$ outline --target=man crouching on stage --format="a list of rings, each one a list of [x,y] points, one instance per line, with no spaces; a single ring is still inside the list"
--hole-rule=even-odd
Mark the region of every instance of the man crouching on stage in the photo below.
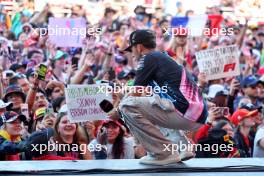
[[[158,127],[162,127],[170,129],[176,129],[180,140],[184,140],[181,136],[179,130],[196,130],[199,126],[207,121],[207,109],[204,101],[196,83],[193,81],[192,77],[184,68],[184,67],[178,64],[167,54],[155,50],[156,44],[156,38],[154,32],[150,30],[137,30],[132,32],[129,39],[129,47],[124,50],[127,51],[132,52],[133,56],[137,58],[138,64],[134,86],[153,86],[161,88],[166,87],[166,91],[159,94],[147,95],[140,95],[137,93],[133,93],[126,96],[122,99],[115,111],[119,111],[134,136],[147,151],[149,153],[140,159],[140,163],[154,165],[163,165],[177,163],[194,157],[194,153],[188,150],[177,152],[169,150],[167,147],[172,145],[173,142],[168,139],[163,135]],[[112,118],[118,118],[114,115],[109,117]]]

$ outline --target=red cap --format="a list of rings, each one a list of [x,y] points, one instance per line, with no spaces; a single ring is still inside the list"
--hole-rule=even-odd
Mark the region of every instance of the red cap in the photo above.
[[[123,125],[117,121],[115,120],[107,120],[103,121],[103,122],[102,126],[112,122],[119,126],[120,127],[124,126]]]
[[[230,119],[233,124],[237,126],[239,123],[240,122],[246,118],[252,117],[253,115],[257,115],[258,111],[258,110],[249,111],[245,109],[238,109],[231,117],[231,119]]]
[[[264,75],[264,67],[261,67],[261,69],[260,67],[258,71],[257,74],[262,75]]]
[[[188,36],[188,32],[189,32],[187,28],[183,27],[175,27],[177,28],[173,28],[173,35],[176,36]]]

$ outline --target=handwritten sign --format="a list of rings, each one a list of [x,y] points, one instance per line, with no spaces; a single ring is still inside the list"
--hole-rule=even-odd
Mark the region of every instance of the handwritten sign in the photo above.
[[[82,47],[82,42],[83,40],[86,36],[86,23],[84,18],[49,18],[48,32],[49,38],[50,39],[52,43],[56,44],[56,46],[61,47]]]
[[[72,123],[89,121],[92,120],[103,120],[107,119],[107,113],[103,112],[99,105],[101,101],[105,99],[111,102],[112,102],[112,97],[108,94],[107,93],[106,89],[108,88],[108,84],[94,84],[92,85],[68,85],[68,86],[65,90],[66,99],[66,103],[68,108],[68,116],[70,120]]]
[[[231,45],[229,46],[221,47],[214,49],[205,50],[197,52],[196,53],[196,58],[200,72],[204,72],[207,76],[207,80],[213,80],[223,78],[236,76],[240,74],[239,59],[239,53],[238,49],[236,45]]]

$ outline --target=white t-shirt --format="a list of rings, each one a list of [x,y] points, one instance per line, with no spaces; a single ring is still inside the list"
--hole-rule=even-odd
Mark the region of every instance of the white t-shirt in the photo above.
[[[259,141],[264,138],[264,125],[263,125],[260,127],[259,128],[256,133],[254,141],[254,146],[253,157],[264,157],[264,148],[263,148],[259,145]]]
[[[134,148],[134,144],[133,139],[129,138],[125,138],[124,136],[124,156],[120,159],[134,159],[135,157]],[[107,152],[107,159],[113,159],[112,152],[112,150],[113,144],[106,143],[108,144],[106,144]],[[93,139],[90,143],[89,145],[91,145],[96,146],[98,143],[97,139]],[[95,159],[94,153],[92,151],[93,158]]]

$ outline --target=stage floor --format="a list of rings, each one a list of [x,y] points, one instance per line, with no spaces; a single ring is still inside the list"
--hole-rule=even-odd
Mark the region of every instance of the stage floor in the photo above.
[[[175,175],[176,172],[178,176],[190,176],[197,175],[210,176],[223,175],[227,176],[231,175],[248,176],[263,175],[264,171],[264,158],[233,158],[229,159],[194,159],[177,164],[173,165],[161,166],[151,166],[139,164],[137,160],[92,160],[86,161],[82,160],[74,161],[0,161],[0,175],[4,174],[19,174],[23,175],[34,174],[57,174],[62,175],[69,174],[67,175],[84,174],[95,174],[106,175],[110,174],[119,175],[137,175],[141,176],[150,175]]]

